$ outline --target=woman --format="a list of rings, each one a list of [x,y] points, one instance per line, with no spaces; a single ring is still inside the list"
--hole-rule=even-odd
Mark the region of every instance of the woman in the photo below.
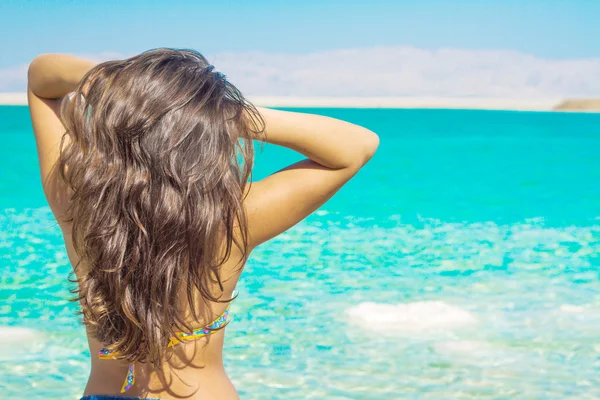
[[[371,158],[379,144],[378,136],[365,128],[327,117],[253,107],[198,51],[160,47],[124,60],[97,63],[62,54],[43,54],[32,60],[28,72],[28,101],[36,140],[44,193],[61,229],[77,283],[74,293],[80,304],[92,356],[91,374],[82,398],[234,399],[239,398],[223,367],[222,350],[229,307],[244,264],[253,249],[296,224],[322,205]],[[254,140],[280,145],[302,153],[307,158],[250,185]]]

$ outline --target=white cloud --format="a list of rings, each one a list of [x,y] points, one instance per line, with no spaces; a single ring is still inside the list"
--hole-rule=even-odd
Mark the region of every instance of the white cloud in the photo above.
[[[28,63],[23,64],[6,68],[0,68],[0,93],[5,92],[26,92]],[[101,52],[103,53],[85,54],[73,54],[77,56],[100,62],[106,60],[124,58],[128,56],[115,52]]]
[[[513,51],[444,49],[426,50],[409,47],[378,47],[374,48],[341,50],[306,54],[227,53],[206,56],[248,96],[377,96],[408,96],[528,98],[590,96],[600,96],[600,59],[551,60]],[[24,66],[0,69],[0,91],[23,91],[25,86]],[[95,59],[124,58],[121,54],[106,53],[90,57]]]
[[[255,53],[221,54],[212,57],[217,68],[227,74],[230,80],[250,95],[337,96],[462,96],[528,98],[554,96],[600,96],[600,59],[550,60],[512,51],[485,51],[450,49],[425,50],[408,47],[380,47],[367,49],[343,50],[300,55],[268,54]]]
[[[24,64],[22,65],[0,69],[0,92],[24,92],[26,89],[26,79],[28,64]]]

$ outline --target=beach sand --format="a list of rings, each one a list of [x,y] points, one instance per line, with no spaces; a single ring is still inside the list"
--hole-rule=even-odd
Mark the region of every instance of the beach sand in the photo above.
[[[420,97],[351,97],[344,98],[340,97],[284,97],[248,96],[249,100],[258,106],[277,107],[346,108],[419,108],[442,109],[477,109],[500,110],[539,111],[563,111],[567,110],[580,111],[600,111],[600,100],[566,100],[558,98],[536,99],[514,99],[480,98]],[[0,93],[0,105],[26,105],[27,101],[25,93]]]
[[[367,98],[353,97],[346,98],[324,97],[250,97],[251,101],[258,105],[276,107],[337,107],[360,108],[420,108],[443,109],[477,109],[500,110],[547,111],[552,110],[563,99],[514,99],[480,98],[418,97],[371,97]]]
[[[581,112],[585,111],[590,112],[600,112],[600,99],[569,99],[571,100],[566,100],[557,105],[553,110],[560,111],[577,111]]]
[[[27,103],[27,98],[26,93],[22,92],[24,93],[0,93],[0,105],[26,105]]]

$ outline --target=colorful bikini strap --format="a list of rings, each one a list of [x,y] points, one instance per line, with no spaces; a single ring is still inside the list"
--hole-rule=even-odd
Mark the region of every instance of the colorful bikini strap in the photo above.
[[[127,374],[124,382],[120,392],[123,393],[131,388],[135,382],[134,365],[132,362],[129,366]]]
[[[171,338],[168,344],[168,347],[174,346],[182,341],[191,340],[204,336],[210,335],[227,324],[231,302],[230,302],[222,314],[210,324],[202,328],[196,329],[190,332],[177,332],[175,338]],[[135,382],[134,363],[129,364],[128,371],[121,389],[122,394],[131,388]],[[102,347],[98,354],[100,359],[108,359],[115,358],[118,354],[118,352],[114,352]],[[235,298],[235,291],[232,299]]]

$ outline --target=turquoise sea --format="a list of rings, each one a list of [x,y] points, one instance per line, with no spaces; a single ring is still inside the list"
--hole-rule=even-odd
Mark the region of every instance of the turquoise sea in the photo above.
[[[226,368],[244,399],[600,399],[600,114],[438,110],[315,109],[309,111],[345,119],[369,127],[381,136],[380,150],[366,167],[328,203],[302,223],[255,251],[239,284],[240,296],[231,306],[236,319],[228,328],[225,352]],[[10,399],[76,399],[81,394],[89,371],[89,356],[83,329],[76,322],[74,303],[70,305],[67,278],[70,269],[58,230],[42,195],[33,136],[26,107],[3,107],[0,115],[0,397]],[[267,145],[258,158],[255,174],[259,178],[300,158],[292,152]]]

